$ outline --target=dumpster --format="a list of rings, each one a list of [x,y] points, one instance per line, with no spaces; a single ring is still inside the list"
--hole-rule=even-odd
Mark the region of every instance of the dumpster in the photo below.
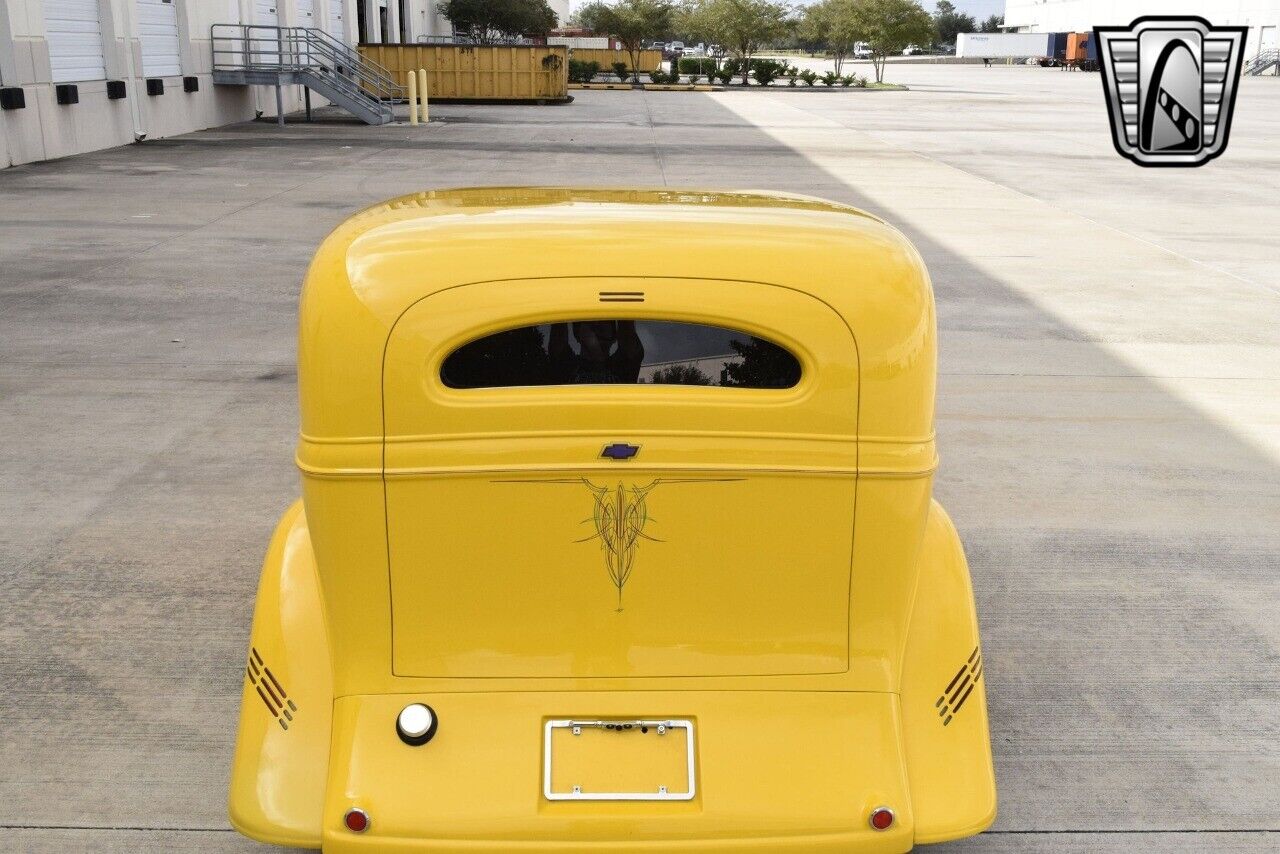
[[[585,62],[593,61],[599,63],[602,72],[611,72],[614,63],[622,62],[630,69],[632,65],[631,55],[626,51],[617,50],[582,48],[573,48],[571,54],[572,59]],[[662,52],[658,50],[641,50],[638,58],[639,68],[634,70],[644,73],[660,69],[662,61]]]
[[[567,48],[558,46],[363,44],[358,47],[362,55],[386,68],[402,87],[407,84],[407,72],[421,68],[428,72],[428,94],[431,101],[470,100],[527,102],[561,102],[571,100],[567,91]]]

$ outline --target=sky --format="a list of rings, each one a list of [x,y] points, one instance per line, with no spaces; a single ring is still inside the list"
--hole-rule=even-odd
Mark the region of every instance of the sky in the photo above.
[[[1003,16],[1005,7],[1005,0],[952,0],[953,4],[959,11],[973,15],[979,22],[994,14]],[[928,11],[932,12],[935,4],[932,0],[922,0],[921,5]]]
[[[1003,15],[1005,6],[1005,0],[951,0],[958,10],[972,15],[980,22],[993,14]],[[934,0],[920,0],[921,4],[927,11],[933,12],[935,4]],[[571,0],[571,8],[574,10],[586,4],[590,0]],[[804,0],[791,0],[799,5],[808,5]]]

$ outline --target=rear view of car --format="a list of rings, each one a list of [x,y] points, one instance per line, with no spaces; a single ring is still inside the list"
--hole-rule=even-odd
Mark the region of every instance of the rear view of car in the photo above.
[[[308,271],[300,315],[301,500],[282,520],[266,559],[249,654],[230,804],[235,827],[259,840],[339,851],[582,850],[897,852],[982,831],[995,817],[995,799],[977,623],[966,563],[955,529],[932,497],[935,348],[932,290],[920,256],[898,232],[863,211],[801,196],[690,191],[495,188],[422,193],[358,213],[325,241]]]

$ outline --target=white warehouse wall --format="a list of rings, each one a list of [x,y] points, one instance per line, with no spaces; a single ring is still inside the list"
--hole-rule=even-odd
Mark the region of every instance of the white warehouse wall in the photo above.
[[[1250,28],[1245,50],[1246,59],[1257,54],[1264,27],[1280,27],[1280,0],[1006,0],[1005,23],[1007,28],[1024,31],[1055,32],[1086,31],[1097,25],[1126,25],[1142,15],[1195,15],[1206,19],[1215,25],[1244,25]],[[1273,29],[1267,33],[1269,39],[1277,32]]]
[[[439,7],[443,0],[366,0],[353,0],[362,5],[361,10],[365,25],[360,35],[360,41],[371,43],[391,42],[414,43],[425,37],[450,36],[453,28],[439,12]],[[548,0],[548,4],[557,17],[557,25],[565,25],[570,15],[570,0]],[[383,20],[383,9],[387,26],[383,30],[375,23]],[[353,23],[358,20],[353,9]]]
[[[432,0],[355,0],[360,9],[353,8],[352,34],[363,17],[363,26],[360,30],[358,41],[364,43],[414,43],[424,36],[446,36],[452,33],[451,25],[438,13],[437,3]],[[380,24],[385,20],[385,30]]]
[[[147,95],[140,36],[141,18],[154,21],[154,7],[139,13],[139,0],[0,0],[0,86],[22,88],[26,100],[25,109],[0,110],[0,168],[92,151],[133,142],[136,133],[154,139],[275,114],[275,93],[269,87],[214,86],[211,75],[211,24],[268,23],[262,17],[267,9],[276,8],[280,26],[316,26],[350,43],[390,41],[414,43],[422,37],[451,35],[451,26],[439,15],[437,0],[311,0],[312,15],[308,18],[299,12],[299,0],[172,0],[178,22],[178,74],[164,77],[164,95]],[[64,14],[72,3],[82,8],[97,7],[102,39],[102,71],[92,73],[96,79],[54,81],[46,30],[46,4]],[[68,106],[56,103],[56,82],[73,82],[78,88],[79,103]],[[285,112],[300,110],[304,102],[301,86],[284,87]],[[123,80],[127,86],[125,99],[107,99],[107,80]],[[569,0],[548,0],[562,23],[569,18]],[[200,90],[192,94],[183,91],[183,76],[197,76]],[[313,93],[313,106],[328,103]],[[378,26],[386,10],[386,31]]]
[[[136,132],[153,139],[250,119],[259,111],[268,116],[275,114],[275,93],[267,87],[215,86],[211,78],[210,27],[216,23],[246,23],[254,21],[256,0],[174,0],[178,23],[178,75],[164,76],[164,95],[147,95],[139,30],[138,0],[87,0],[98,7],[105,77],[76,81],[79,103],[58,105],[46,33],[45,4],[61,4],[69,0],[0,0],[0,86],[22,88],[26,103],[25,109],[0,110],[0,167],[72,155],[133,142]],[[300,25],[296,0],[273,0],[270,5],[279,9],[281,25]],[[285,87],[285,111],[299,110],[303,103],[301,86]],[[348,42],[355,32],[356,0],[334,0],[346,9]],[[113,101],[106,97],[107,80],[125,81],[127,97]],[[317,0],[315,25],[328,28],[329,1]],[[197,77],[199,91],[184,93],[183,76]],[[313,95],[314,105],[328,103]]]

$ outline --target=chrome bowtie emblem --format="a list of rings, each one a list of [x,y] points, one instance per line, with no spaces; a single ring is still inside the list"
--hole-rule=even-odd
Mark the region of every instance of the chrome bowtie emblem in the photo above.
[[[1129,27],[1095,27],[1099,58],[1115,146],[1121,155],[1143,166],[1198,166],[1220,155],[1226,147],[1242,63],[1246,27],[1214,27],[1201,17],[1141,17]]]

